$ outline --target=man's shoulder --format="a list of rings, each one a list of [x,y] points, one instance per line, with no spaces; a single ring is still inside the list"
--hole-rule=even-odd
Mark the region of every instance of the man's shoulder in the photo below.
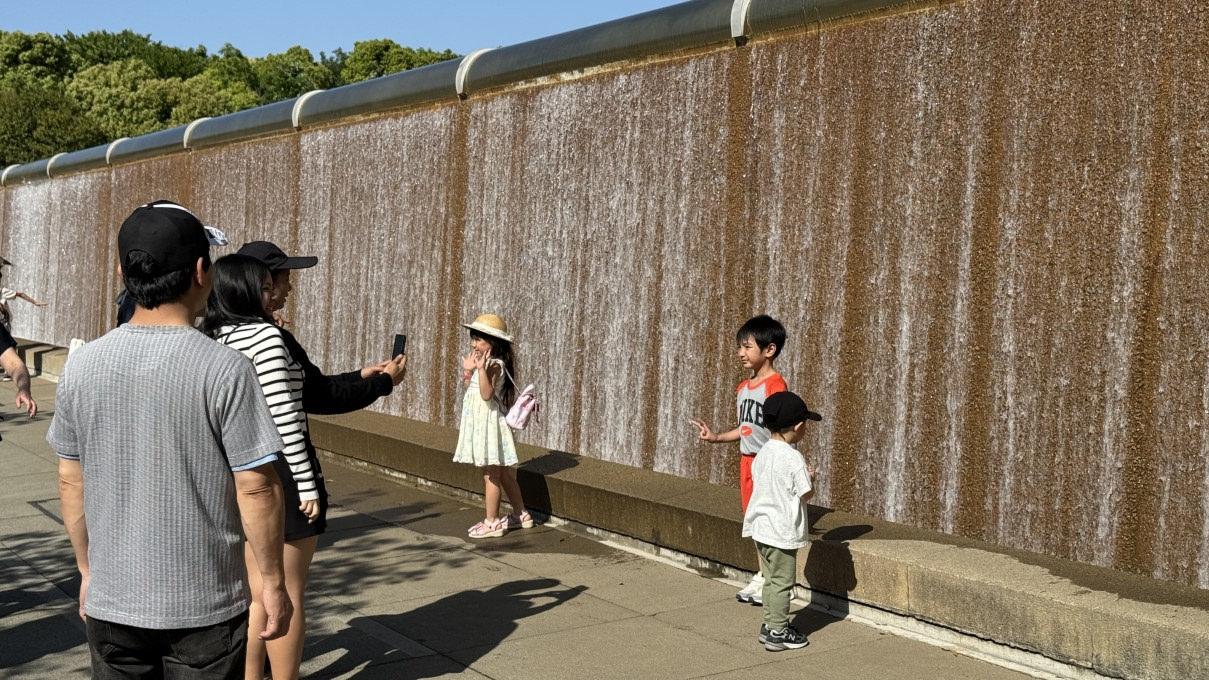
[[[190,339],[191,349],[208,365],[210,377],[229,377],[243,368],[247,368],[251,372],[251,365],[246,356],[237,349],[217,341],[199,332],[196,337]]]
[[[194,368],[216,368],[226,370],[246,359],[240,353],[213,340],[201,332],[194,331],[182,334],[172,351],[179,352],[189,357],[189,365]],[[139,342],[139,335],[125,326],[121,326],[77,348],[71,355],[70,365],[78,370],[84,370],[109,357],[123,358],[129,356],[131,347]]]

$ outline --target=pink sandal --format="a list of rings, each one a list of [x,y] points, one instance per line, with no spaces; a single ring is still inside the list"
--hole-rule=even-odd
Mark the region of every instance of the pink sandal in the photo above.
[[[475,539],[497,537],[502,537],[506,532],[508,528],[508,521],[504,518],[498,518],[494,520],[484,520],[471,527],[468,531],[469,538]]]
[[[534,520],[530,513],[526,511],[522,511],[518,513],[511,514],[506,517],[508,530],[517,529],[526,529],[534,527]]]

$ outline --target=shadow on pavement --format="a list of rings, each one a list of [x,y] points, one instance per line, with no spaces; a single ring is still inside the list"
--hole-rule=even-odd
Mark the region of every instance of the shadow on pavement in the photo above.
[[[519,620],[544,612],[573,599],[586,589],[581,586],[566,588],[554,579],[530,579],[501,584],[486,590],[466,590],[399,614],[377,615],[352,619],[345,629],[324,637],[305,649],[305,660],[336,653],[340,656],[325,667],[313,669],[312,674],[323,678],[355,672],[368,660],[353,650],[366,650],[364,628],[384,626],[439,653],[457,650],[473,650],[459,655],[458,666],[468,666],[494,649],[517,629]],[[368,676],[370,667],[414,658],[397,649],[385,647],[350,679]],[[399,664],[404,679],[432,677],[424,673],[425,664]]]
[[[827,550],[820,550],[815,546],[809,551],[804,570],[805,579],[813,588],[837,596],[830,614],[811,609],[802,609],[793,618],[792,625],[808,637],[829,625],[846,618],[848,614],[848,594],[856,588],[857,580],[849,542],[871,531],[873,527],[869,525],[851,525],[831,529],[815,540],[827,543]]]
[[[86,638],[82,631],[65,620],[63,616],[55,612],[46,612],[44,616],[20,623],[3,631],[3,644],[0,644],[0,669],[17,667],[34,662],[44,657],[64,652],[86,643]]]

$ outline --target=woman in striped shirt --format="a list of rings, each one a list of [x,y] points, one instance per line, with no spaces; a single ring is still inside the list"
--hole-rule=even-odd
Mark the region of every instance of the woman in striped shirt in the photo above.
[[[303,369],[289,351],[280,331],[266,310],[273,285],[269,269],[260,261],[247,256],[228,255],[216,260],[211,269],[213,287],[202,331],[246,355],[256,367],[258,379],[285,447],[274,466],[281,480],[285,505],[285,565],[286,587],[295,608],[287,635],[266,643],[257,636],[265,625],[264,610],[254,598],[261,590],[255,580],[259,574],[252,551],[245,546],[245,556],[254,599],[249,613],[248,651],[244,678],[262,678],[266,652],[276,680],[298,677],[305,630],[304,594],[309,566],[316,547],[317,538],[326,528],[327,496],[320,465],[309,436],[307,417],[303,407]]]

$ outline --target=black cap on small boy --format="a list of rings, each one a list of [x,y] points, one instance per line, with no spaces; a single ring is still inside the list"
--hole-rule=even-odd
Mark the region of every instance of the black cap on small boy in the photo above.
[[[785,430],[807,420],[816,421],[822,421],[822,415],[809,410],[806,404],[797,394],[787,391],[773,394],[766,398],[763,407],[763,426],[774,432]]]

